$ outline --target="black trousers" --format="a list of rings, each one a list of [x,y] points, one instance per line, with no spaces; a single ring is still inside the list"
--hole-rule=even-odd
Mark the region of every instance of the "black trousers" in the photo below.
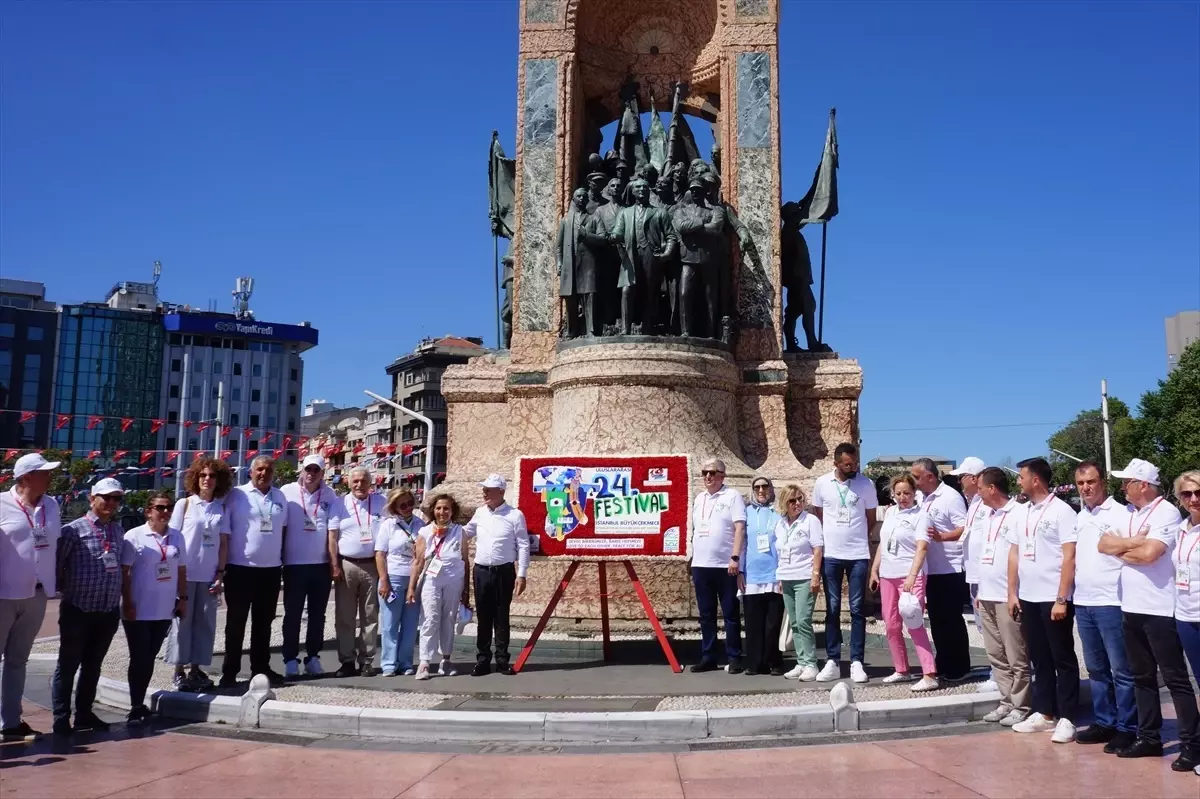
[[[1174,618],[1123,612],[1123,629],[1126,649],[1133,678],[1138,715],[1138,736],[1161,743],[1162,718],[1156,670],[1161,672],[1174,704],[1182,747],[1190,749],[1193,753],[1200,754],[1200,714],[1188,674],[1184,655]]]
[[[773,668],[782,668],[783,660],[779,646],[779,642],[784,612],[784,602],[781,594],[771,592],[759,594],[746,594],[743,598],[745,645],[745,667],[750,671],[766,672]]]
[[[164,641],[171,628],[172,620],[140,620],[136,621],[122,620],[122,626],[126,636],[129,653],[129,662],[127,674],[131,704],[131,708],[136,708],[144,704],[146,691],[153,674],[154,664]]]
[[[226,568],[224,593],[227,606],[225,634],[225,656],[222,669],[223,676],[236,679],[241,667],[247,621],[251,622],[250,653],[250,665],[252,674],[264,673],[269,670],[271,626],[276,616],[281,585],[282,567],[249,567],[229,564]]]
[[[495,639],[495,661],[500,668],[508,666],[510,657],[509,649],[510,633],[510,608],[515,587],[516,573],[514,564],[509,563],[493,566],[475,565],[473,570],[477,627],[477,663],[491,663],[493,632]]]
[[[1050,617],[1054,602],[1029,602],[1021,600],[1021,629],[1026,640],[1033,678],[1033,695],[1031,709],[1049,717],[1075,719],[1079,700],[1080,680],[1078,660],[1075,652],[1073,631],[1075,611],[1073,603],[1067,603],[1067,616],[1062,621],[1052,621]]]
[[[93,612],[83,611],[64,601],[60,606],[59,626],[60,636],[58,660],[52,681],[53,716],[56,722],[69,720],[71,709],[71,694],[77,671],[79,675],[75,704],[76,716],[90,712],[94,702],[102,663],[119,625],[119,611],[116,607],[109,611]]]
[[[967,629],[963,617],[963,608],[969,601],[969,590],[963,573],[926,575],[926,604],[931,634],[935,650],[935,664],[939,677],[954,679],[965,676],[971,669]]]

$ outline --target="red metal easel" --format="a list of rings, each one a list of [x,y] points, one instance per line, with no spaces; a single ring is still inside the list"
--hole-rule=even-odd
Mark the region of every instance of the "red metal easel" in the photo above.
[[[520,672],[530,655],[546,625],[556,608],[582,561],[574,559],[568,568],[513,667],[515,671]],[[675,673],[680,673],[683,669],[675,655],[646,592],[639,579],[630,560],[621,560],[625,568],[670,666]],[[600,593],[603,654],[605,661],[610,660],[610,633],[606,565],[609,561],[597,561]]]

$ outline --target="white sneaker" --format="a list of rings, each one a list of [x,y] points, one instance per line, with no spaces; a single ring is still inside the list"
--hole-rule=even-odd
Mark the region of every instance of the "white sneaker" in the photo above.
[[[1017,724],[1022,722],[1028,717],[1028,713],[1014,708],[1002,719],[998,723],[1003,727],[1007,727],[1011,728]]]
[[[798,664],[783,675],[785,679],[798,679],[804,670],[803,666]]]
[[[439,676],[455,676],[459,673],[453,666],[450,660],[446,659],[446,660],[441,661],[438,672]]]
[[[984,716],[981,721],[992,723],[996,723],[1000,722],[1013,712],[1012,706],[1002,702],[998,707]]]
[[[815,679],[819,682],[827,682],[834,681],[840,678],[840,667],[839,662],[832,660],[827,660],[824,666]]]
[[[927,676],[923,676],[918,682],[911,687],[911,692],[924,692],[936,690],[940,687],[939,681],[935,678]]]
[[[428,664],[421,663],[418,668],[415,677],[416,680],[420,681],[429,680],[431,677]]]
[[[295,678],[299,676],[299,667],[300,665],[298,660],[290,660],[285,663],[285,678]]]
[[[983,693],[994,692],[998,692],[998,687],[994,680],[989,679],[981,684],[979,687],[979,692]]]
[[[322,667],[319,656],[311,656],[305,662],[305,670],[308,675],[313,676],[320,676],[324,673]]]
[[[1038,733],[1051,731],[1056,729],[1056,723],[1049,720],[1039,712],[1034,712],[1023,721],[1014,724],[1012,728],[1014,732],[1021,733]]]
[[[818,669],[813,665],[807,665],[803,670],[798,677],[798,681],[803,682],[808,682],[816,680],[818,677]]]
[[[890,685],[902,682],[906,682],[912,679],[909,673],[893,672],[894,673],[882,679],[882,683]]]
[[[856,683],[867,683],[869,679],[861,662],[852,660],[850,672],[852,681]]]
[[[1071,721],[1065,718],[1060,718],[1055,726],[1051,741],[1055,743],[1070,743],[1074,741],[1076,737],[1076,727]]]

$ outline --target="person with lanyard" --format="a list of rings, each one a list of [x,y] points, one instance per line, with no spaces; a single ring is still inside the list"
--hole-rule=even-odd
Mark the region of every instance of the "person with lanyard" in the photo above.
[[[177,501],[169,523],[171,528],[181,532],[184,542],[183,562],[187,570],[188,615],[174,618],[167,643],[165,660],[176,666],[173,681],[177,690],[187,692],[203,691],[214,687],[213,681],[201,667],[211,665],[215,644],[217,608],[222,590],[231,529],[225,498],[233,488],[233,473],[225,462],[202,454],[194,460],[184,476],[184,485],[187,496]]]
[[[1200,712],[1188,673],[1186,661],[1175,618],[1177,567],[1175,557],[1181,526],[1180,512],[1160,495],[1160,472],[1153,463],[1134,458],[1125,469],[1112,474],[1122,480],[1122,489],[1130,504],[1130,516],[1124,531],[1100,537],[1099,551],[1120,558],[1123,563],[1120,580],[1120,591],[1124,638],[1134,683],[1138,716],[1137,738],[1132,744],[1115,752],[1119,758],[1159,757],[1163,755],[1161,702],[1157,672],[1161,672],[1175,709],[1180,741],[1180,756],[1171,764],[1174,771],[1188,771],[1200,764]]]
[[[432,504],[428,511],[434,522],[419,529],[406,595],[407,603],[416,602],[419,596],[421,607],[420,642],[420,660],[415,679],[426,680],[431,678],[430,665],[440,653],[439,676],[455,676],[457,672],[451,661],[460,603],[469,607],[470,583],[466,579],[466,553],[463,527],[453,521],[461,514],[457,502],[450,494],[437,494],[432,499]]]
[[[785,606],[783,601],[781,584],[777,575],[779,556],[774,533],[782,517],[773,506],[775,500],[774,489],[770,479],[757,475],[752,481],[750,499],[746,507],[746,543],[741,554],[740,566],[743,574],[739,575],[745,612],[745,673],[750,675],[765,674],[780,676],[785,675],[779,643]]]
[[[350,492],[341,498],[341,522],[339,530],[329,534],[330,559],[335,589],[335,628],[340,667],[336,673],[337,677],[374,676],[380,672],[374,665],[379,619],[379,577],[375,557],[375,543],[385,505],[384,497],[373,492],[370,471],[364,467],[354,466],[349,473]]]
[[[978,476],[987,466],[982,460],[973,456],[965,457],[959,467],[951,471],[950,475],[960,480],[962,495],[967,505],[966,522],[962,528],[954,530],[952,534],[960,535],[959,542],[962,548],[963,573],[966,581],[976,629],[979,634],[983,634],[982,621],[976,600],[978,591],[980,542],[986,535],[987,508],[983,505],[978,486]],[[989,692],[999,690],[992,673],[987,680],[978,687],[981,692]]]
[[[1192,673],[1200,676],[1200,545],[1200,471],[1188,471],[1177,477],[1173,491],[1188,514],[1180,524],[1178,542],[1174,553],[1176,595],[1175,614],[1177,630],[1186,656],[1191,665]]]
[[[852,443],[841,443],[834,450],[834,470],[815,480],[811,510],[822,526],[824,542],[823,579],[826,608],[825,639],[828,659],[817,678],[821,683],[840,679],[840,660],[842,643],[841,610],[843,578],[848,578],[851,622],[850,647],[851,662],[850,677],[856,684],[869,681],[865,669],[866,620],[864,606],[870,570],[869,532],[876,523],[878,500],[874,484],[859,472],[859,451]]]
[[[1072,601],[1075,570],[1076,514],[1068,504],[1056,496],[1051,489],[1052,470],[1044,458],[1034,458],[1019,462],[1019,484],[1030,502],[1014,509],[1012,523],[1007,526],[1009,538],[1009,612],[1020,620],[1033,667],[1033,714],[1011,728],[1017,733],[1035,733],[1053,731],[1051,742],[1070,743],[1075,739],[1076,729],[1073,722],[1079,699],[1080,679],[1073,632],[1074,606]]]
[[[796,666],[784,674],[785,678],[806,682],[815,680],[818,674],[814,632],[812,618],[816,597],[821,585],[821,564],[824,544],[821,522],[806,510],[807,498],[799,485],[790,484],[781,489],[777,511],[782,515],[775,528],[775,544],[778,555],[777,579],[780,581],[786,613],[791,622],[796,660]]]
[[[344,506],[331,487],[324,483],[325,460],[321,455],[311,454],[303,459],[298,480],[281,488],[288,507],[283,553],[283,580],[284,610],[282,648],[286,679],[299,676],[300,628],[307,606],[307,618],[305,671],[310,676],[321,676],[323,671],[319,655],[323,646],[325,619],[335,564],[330,563],[329,535],[339,532]]]
[[[275,463],[271,457],[257,456],[250,463],[250,482],[231,492],[227,502],[231,528],[224,586],[227,609],[225,628],[225,651],[219,688],[229,688],[237,685],[242,663],[247,622],[251,623],[249,664],[252,674],[264,674],[273,686],[283,685],[283,676],[270,667],[271,627],[276,617],[282,577],[282,547],[287,518],[287,503],[281,490],[273,486]]]
[[[885,514],[880,533],[880,544],[877,549],[869,580],[870,590],[881,592],[882,606],[886,634],[895,671],[883,680],[886,685],[911,680],[907,651],[902,631],[907,627],[900,614],[900,598],[902,594],[914,595],[924,611],[926,575],[925,564],[929,541],[930,521],[922,507],[916,503],[916,481],[909,475],[901,474],[891,480],[891,491],[896,503]],[[937,669],[928,634],[923,625],[909,630],[922,671],[922,678],[911,687],[912,692],[923,692],[939,689]]]
[[[122,582],[122,624],[126,637],[129,655],[127,674],[131,709],[127,717],[129,725],[140,725],[150,718],[151,713],[144,702],[156,659],[174,619],[186,618],[188,613],[187,572],[181,556],[186,545],[179,530],[169,528],[168,524],[172,511],[171,494],[166,491],[153,491],[147,498],[145,509],[146,523],[125,533],[121,550]]]
[[[18,458],[13,468],[15,486],[0,494],[0,651],[4,656],[0,666],[0,739],[7,741],[33,740],[41,734],[24,721],[22,701],[28,658],[45,616],[48,598],[56,594],[55,554],[61,531],[60,509],[55,499],[46,493],[60,462],[49,462],[39,453],[30,453]]]
[[[1123,631],[1120,595],[1121,559],[1099,552],[1099,541],[1104,534],[1120,535],[1128,526],[1130,511],[1108,494],[1103,468],[1094,461],[1082,461],[1075,468],[1075,483],[1081,502],[1076,525],[1077,540],[1074,600],[1078,633],[1091,686],[1093,724],[1077,733],[1076,742],[1082,744],[1105,744],[1104,752],[1112,754],[1134,742],[1137,729],[1137,711],[1134,684]]]
[[[381,670],[385,676],[414,675],[413,654],[419,627],[420,603],[408,600],[407,588],[410,580],[417,539],[424,522],[414,514],[415,498],[408,488],[397,488],[388,493],[385,509],[389,515],[383,521],[375,540],[376,569],[380,576],[378,590],[381,606]]]
[[[983,721],[1010,728],[1028,718],[1032,698],[1029,659],[1018,616],[1009,613],[1009,558],[1011,531],[1019,505],[1010,496],[1011,485],[1008,474],[999,467],[987,467],[978,476],[978,486],[985,526],[971,533],[979,550],[979,583],[976,604],[983,626],[985,648],[1001,700],[997,707],[983,717]]]
[[[967,526],[967,506],[962,495],[941,480],[936,464],[929,458],[917,458],[910,470],[917,487],[923,494],[920,504],[929,521],[928,572],[926,585],[929,626],[936,654],[937,671],[949,683],[959,682],[969,676],[971,669],[968,634],[962,611],[970,599],[963,567],[963,546],[959,540]]]
[[[481,676],[491,672],[492,638],[494,632],[496,671],[510,676],[516,673],[509,664],[510,608],[514,594],[519,597],[525,592],[529,557],[529,536],[524,513],[505,502],[506,481],[501,474],[490,474],[481,484],[483,502],[463,529],[465,536],[476,540],[473,573],[477,617],[476,662],[471,675]]]
[[[107,731],[110,726],[92,711],[103,660],[119,625],[122,581],[119,561],[124,532],[115,518],[125,491],[118,480],[109,477],[97,481],[90,491],[90,509],[86,515],[63,527],[56,554],[57,585],[61,593],[59,616],[59,649],[56,668],[52,679],[53,733],[62,737],[83,730]],[[74,727],[71,722],[72,687],[76,691]]]
[[[716,652],[717,632],[717,608],[719,603],[725,626],[725,651],[728,674],[742,673],[740,616],[738,600],[738,585],[741,553],[745,544],[747,514],[742,496],[724,484],[726,468],[723,461],[711,457],[700,466],[704,487],[694,500],[692,510],[691,572],[695,590],[701,634],[701,659],[689,669],[695,674],[719,669]]]

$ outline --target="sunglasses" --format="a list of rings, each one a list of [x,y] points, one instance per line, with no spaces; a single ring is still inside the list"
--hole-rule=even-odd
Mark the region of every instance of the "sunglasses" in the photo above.
[[[755,491],[766,491],[770,489],[770,486],[767,484],[759,484],[753,487]]]
[[[802,500],[798,498],[792,498],[786,501],[788,505],[795,504],[801,504]]]
[[[100,497],[103,501],[110,502],[120,502],[122,499],[122,495],[101,495]]]
[[[414,502],[403,502],[398,505],[398,509],[405,510],[410,509],[414,507]]]
[[[204,472],[199,475],[199,479],[215,479],[215,475],[210,472]]]
[[[150,510],[161,512],[168,512],[172,509],[170,505],[159,504],[156,504],[148,506]]]
[[[315,466],[308,466],[310,467],[305,467],[304,471],[308,473],[313,474],[322,472],[322,468]]]
[[[1190,500],[1195,497],[1196,498],[1200,498],[1200,490],[1181,490],[1179,493],[1179,497],[1183,500]]]
[[[701,475],[706,477],[709,476],[715,476],[720,475],[725,473],[715,470],[702,470]]]

